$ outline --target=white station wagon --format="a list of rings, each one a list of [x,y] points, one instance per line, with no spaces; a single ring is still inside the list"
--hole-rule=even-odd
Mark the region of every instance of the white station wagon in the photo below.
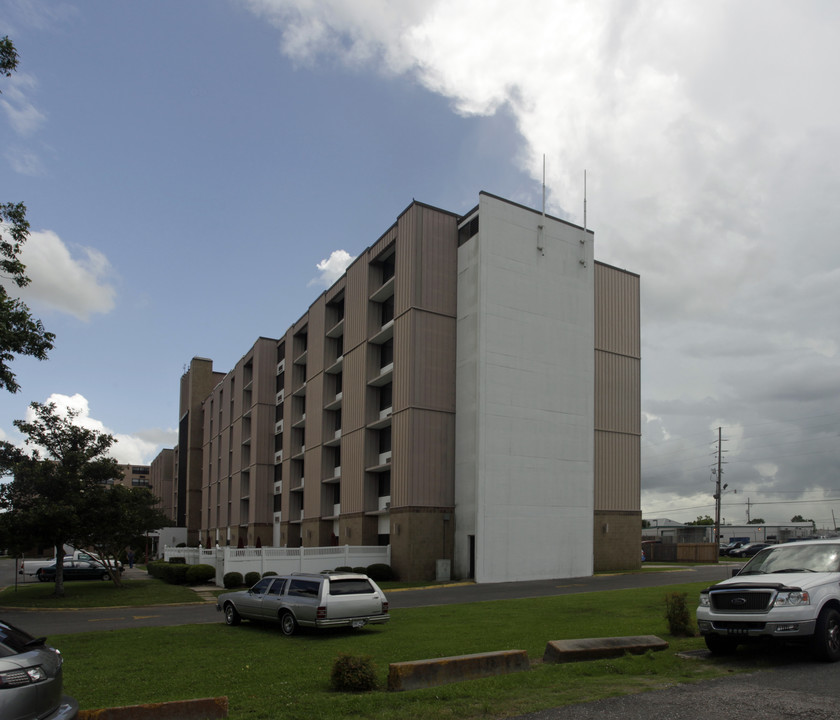
[[[384,593],[371,578],[364,574],[339,572],[317,574],[293,573],[289,575],[264,577],[248,590],[221,594],[217,600],[217,610],[224,613],[225,622],[229,625],[238,625],[242,619],[273,621],[279,622],[283,635],[293,635],[299,626],[320,628],[341,627],[360,628],[367,624],[381,624],[390,621],[388,602]]]

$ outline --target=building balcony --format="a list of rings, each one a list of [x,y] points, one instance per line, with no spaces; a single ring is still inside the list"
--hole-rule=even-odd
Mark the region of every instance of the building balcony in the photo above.
[[[275,405],[279,405],[283,403],[285,398],[285,390],[281,390],[276,393],[275,400]]]
[[[307,361],[307,351],[305,348],[298,356],[293,359],[293,364],[297,365],[301,365],[305,366]]]
[[[390,407],[380,411],[377,419],[367,425],[367,428],[373,430],[378,430],[390,426],[392,423],[392,408]]]
[[[306,381],[304,380],[293,392],[292,394],[297,397],[305,396],[306,392]]]
[[[391,362],[379,369],[379,374],[370,380],[368,381],[368,385],[378,387],[391,383],[393,380],[393,362]]]
[[[335,431],[333,438],[325,439],[322,444],[326,447],[334,447],[340,445],[341,435],[341,428]]]
[[[365,468],[365,472],[378,473],[387,472],[391,470],[392,464],[392,455],[391,451],[378,454],[377,461],[378,464]]]
[[[306,417],[306,413],[302,413],[300,417],[294,422],[293,421],[292,427],[297,429],[305,426]]]
[[[335,395],[334,399],[327,403],[324,407],[325,410],[336,410],[342,408],[343,392],[340,392]]]
[[[326,332],[326,336],[332,338],[336,338],[340,337],[344,335],[344,326],[345,322],[344,318],[342,318]]]
[[[375,302],[382,302],[390,297],[394,295],[395,278],[393,275],[387,280],[375,291],[371,295],[369,299]]]
[[[394,321],[392,318],[382,326],[369,340],[370,343],[380,345],[393,338],[394,330]]]
[[[328,374],[339,374],[343,369],[343,355],[339,355],[333,363],[326,368],[324,372]]]

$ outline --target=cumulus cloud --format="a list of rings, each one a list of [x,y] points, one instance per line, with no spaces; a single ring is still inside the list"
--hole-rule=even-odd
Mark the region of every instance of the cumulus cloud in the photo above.
[[[74,255],[57,234],[51,231],[32,232],[23,248],[20,256],[26,267],[26,272],[31,281],[26,287],[14,290],[15,295],[31,305],[40,305],[69,314],[86,321],[95,313],[109,313],[115,305],[116,290],[110,282],[114,273],[106,256],[93,248],[80,247]]]
[[[88,400],[82,394],[67,395],[53,392],[46,400],[44,404],[55,404],[59,414],[66,416],[68,409],[78,413],[74,421],[77,425],[99,432],[113,435],[116,441],[108,454],[122,464],[150,464],[162,447],[173,447],[177,440],[177,431],[171,429],[165,430],[161,429],[140,431],[132,434],[118,433],[113,432],[101,421],[92,416]],[[32,408],[27,408],[26,420],[31,421],[36,418]],[[4,437],[0,430],[0,440]]]
[[[322,260],[317,264],[317,268],[320,274],[309,282],[308,285],[318,285],[326,287],[330,287],[346,270],[355,258],[344,250],[336,250],[331,253],[330,257]]]
[[[733,487],[761,489],[781,517],[815,495],[840,498],[837,479],[840,375],[838,368],[840,286],[839,207],[840,97],[827,89],[835,85],[836,47],[833,35],[840,20],[840,6],[830,1],[794,4],[773,0],[712,4],[683,0],[627,2],[620,0],[536,0],[525,5],[496,0],[361,1],[247,0],[246,5],[278,28],[282,51],[298,62],[340,61],[354,67],[407,75],[450,100],[456,113],[481,116],[504,110],[514,118],[522,142],[517,162],[538,182],[542,177],[542,155],[546,155],[549,211],[582,223],[584,169],[588,177],[588,226],[595,230],[597,258],[641,274],[643,358],[643,506],[688,509],[681,515],[688,520],[711,509],[709,444],[716,434],[716,419],[725,417],[732,451],[726,473]],[[815,429],[812,419],[825,416],[834,435]],[[802,510],[830,521],[825,504]],[[740,497],[730,497],[733,507],[744,508]],[[702,499],[707,510],[693,511]]]

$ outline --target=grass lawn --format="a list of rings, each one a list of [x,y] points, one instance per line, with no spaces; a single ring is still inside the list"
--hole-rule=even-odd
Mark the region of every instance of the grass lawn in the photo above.
[[[231,720],[287,718],[330,718],[349,717],[387,719],[470,718],[500,718],[541,709],[712,677],[733,672],[733,663],[676,657],[676,651],[704,648],[702,638],[671,638],[665,618],[665,593],[686,592],[691,607],[705,582],[665,587],[391,611],[391,623],[355,631],[301,632],[292,638],[283,637],[276,626],[245,622],[237,627],[215,624],[50,636],[50,640],[65,656],[65,688],[86,709],[224,695],[229,696]],[[505,649],[526,649],[532,664],[531,671],[415,691],[389,694],[385,689],[389,663]],[[546,642],[561,638],[656,634],[672,644],[668,650],[647,655],[560,665],[541,664]],[[340,652],[373,657],[382,689],[364,694],[341,694],[331,691],[328,680],[334,659]]]
[[[189,587],[170,585],[158,579],[142,579],[122,580],[122,587],[115,587],[112,581],[81,581],[65,582],[65,598],[57,598],[53,596],[55,584],[38,582],[22,584],[17,587],[11,586],[0,591],[0,607],[14,607],[38,609],[137,606],[196,602],[198,598],[195,592]]]

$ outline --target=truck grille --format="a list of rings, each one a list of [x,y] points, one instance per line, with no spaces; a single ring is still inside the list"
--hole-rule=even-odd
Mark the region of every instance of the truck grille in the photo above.
[[[709,593],[711,605],[714,610],[734,612],[746,612],[767,611],[774,595],[771,591],[765,590],[755,591],[740,590],[736,591],[713,591]]]

